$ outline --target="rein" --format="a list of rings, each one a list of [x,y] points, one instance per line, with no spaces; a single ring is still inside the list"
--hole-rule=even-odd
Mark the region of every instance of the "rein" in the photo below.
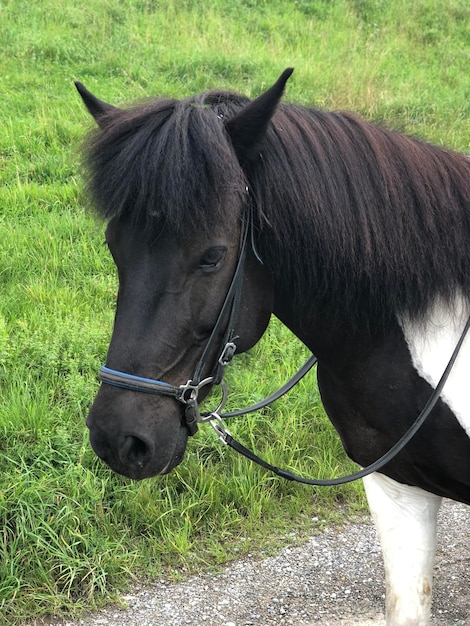
[[[363,469],[342,477],[327,479],[312,479],[303,477],[268,463],[235,439],[225,427],[223,419],[244,415],[261,409],[271,404],[284,395],[298,383],[317,362],[317,358],[313,354],[304,364],[281,388],[265,399],[246,408],[230,412],[222,412],[228,396],[228,389],[223,377],[224,369],[231,361],[236,351],[235,325],[237,320],[242,289],[244,270],[249,235],[251,231],[251,244],[254,252],[260,261],[254,243],[252,212],[253,208],[250,202],[243,223],[238,260],[229,288],[213,329],[195,369],[193,377],[185,384],[178,386],[159,380],[137,376],[109,368],[105,364],[100,368],[98,376],[102,383],[132,391],[171,397],[185,405],[185,420],[191,436],[197,432],[198,424],[209,422],[222,443],[229,446],[250,460],[277,475],[289,480],[316,486],[335,486],[355,481],[381,469],[398,455],[413,437],[423,424],[436,404],[451,371],[470,326],[470,316],[465,326],[439,382],[415,421],[400,439],[383,455],[376,461]],[[200,413],[197,400],[200,390],[207,385],[220,385],[222,390],[222,398],[217,408],[213,411]],[[210,376],[202,379],[202,373],[210,356],[214,351],[221,327],[228,314],[229,318],[222,343],[223,347]]]
[[[233,438],[231,434],[225,427],[222,420],[227,414],[212,413],[214,420],[211,424],[221,441],[255,463],[283,478],[305,484],[316,486],[333,486],[342,485],[362,478],[381,469],[401,452],[421,427],[438,401],[443,388],[451,372],[461,347],[470,327],[470,317],[469,317],[445,369],[436,387],[417,418],[405,433],[387,452],[374,462],[363,469],[342,477],[327,479],[315,479],[305,478],[289,471],[277,467],[267,462]]]

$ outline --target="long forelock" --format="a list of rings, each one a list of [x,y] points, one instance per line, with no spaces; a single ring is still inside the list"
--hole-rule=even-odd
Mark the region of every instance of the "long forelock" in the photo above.
[[[196,229],[210,231],[214,226],[224,221],[227,198],[236,198],[243,195],[246,184],[244,176],[227,135],[224,122],[247,102],[244,98],[225,92],[207,92],[181,101],[160,99],[131,109],[117,109],[108,116],[109,124],[91,135],[86,145],[86,165],[88,173],[88,189],[97,211],[104,219],[129,218],[152,237],[163,228],[171,229],[176,235],[184,235]]]

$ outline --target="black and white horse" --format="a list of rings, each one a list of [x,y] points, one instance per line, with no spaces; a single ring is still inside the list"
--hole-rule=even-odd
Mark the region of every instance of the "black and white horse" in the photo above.
[[[166,473],[182,461],[197,412],[197,404],[220,379],[219,355],[229,348],[244,352],[259,341],[273,312],[318,358],[317,380],[324,405],[350,457],[361,466],[369,465],[394,445],[413,423],[435,388],[465,327],[470,311],[470,162],[465,156],[365,122],[353,114],[332,112],[279,103],[291,70],[286,70],[271,88],[253,101],[233,93],[211,91],[182,100],[159,99],[131,109],[118,109],[96,98],[80,84],[76,86],[99,127],[89,140],[86,153],[89,192],[98,213],[108,221],[106,238],[119,272],[119,290],[114,330],[100,387],[87,421],[94,450],[114,471],[138,479]],[[430,613],[437,514],[442,496],[470,504],[470,342],[466,338],[440,398],[420,430],[394,459],[364,480],[370,507],[381,538],[387,577],[387,625],[400,626],[427,625]]]

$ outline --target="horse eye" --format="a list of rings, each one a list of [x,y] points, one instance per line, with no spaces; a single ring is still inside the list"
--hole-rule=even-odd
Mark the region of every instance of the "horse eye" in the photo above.
[[[224,259],[226,254],[226,248],[222,247],[213,247],[205,251],[201,258],[199,262],[199,266],[202,270],[206,271],[210,271],[218,268]]]

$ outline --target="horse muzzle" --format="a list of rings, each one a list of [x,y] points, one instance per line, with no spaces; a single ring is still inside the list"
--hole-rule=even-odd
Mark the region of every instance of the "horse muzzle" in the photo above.
[[[89,432],[91,446],[97,455],[114,471],[122,475],[138,480],[167,473],[182,461],[190,432],[182,419],[180,406],[169,398],[170,405],[156,401],[159,406],[154,406],[154,402],[135,402],[133,393],[107,387],[100,390],[91,409],[86,422]]]

